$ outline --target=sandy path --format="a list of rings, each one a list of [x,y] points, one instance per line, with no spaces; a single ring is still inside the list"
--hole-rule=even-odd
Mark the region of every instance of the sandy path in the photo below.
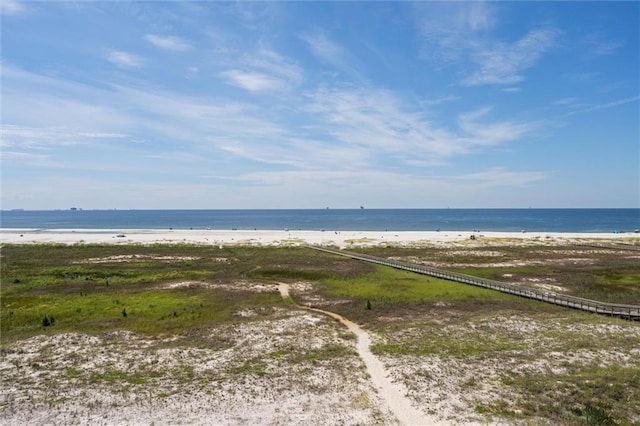
[[[339,321],[357,336],[357,342],[356,349],[359,355],[364,362],[374,385],[389,409],[403,425],[432,425],[437,423],[433,418],[425,416],[422,412],[413,407],[405,395],[405,389],[401,384],[397,384],[391,381],[382,364],[370,351],[370,335],[356,324],[338,314],[320,309],[295,304],[301,308],[321,313],[329,316]],[[278,288],[283,299],[291,299],[289,292],[289,284],[279,283]]]

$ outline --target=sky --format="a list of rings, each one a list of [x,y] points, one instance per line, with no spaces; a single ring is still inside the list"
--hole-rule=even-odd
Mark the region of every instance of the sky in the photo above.
[[[1,0],[1,209],[129,209],[382,208],[527,208],[640,207],[640,1],[608,2],[444,2],[365,2],[69,1],[61,2]]]

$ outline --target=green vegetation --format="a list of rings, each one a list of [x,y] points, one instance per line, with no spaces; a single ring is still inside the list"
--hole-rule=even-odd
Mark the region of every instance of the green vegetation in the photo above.
[[[412,338],[402,340],[387,344],[379,344],[372,346],[372,352],[380,354],[409,355],[436,355],[460,357],[496,355],[506,351],[512,351],[525,349],[525,344],[514,339],[510,339],[504,336],[493,335],[489,336],[477,333],[470,333],[466,335],[457,335],[453,340],[450,333],[440,332],[429,333],[429,338],[424,340]]]
[[[580,312],[475,287],[370,264],[302,248],[220,247],[179,245],[134,246],[54,245],[3,246],[1,268],[1,341],[4,348],[32,336],[71,332],[102,336],[114,331],[128,330],[151,338],[146,349],[133,349],[120,342],[124,350],[154,351],[163,347],[212,351],[234,347],[233,332],[238,325],[272,319],[277,311],[289,313],[298,309],[294,302],[307,305],[321,302],[324,308],[365,326],[375,336],[371,349],[375,354],[422,362],[438,361],[440,366],[467,365],[478,370],[461,385],[472,391],[490,380],[499,392],[489,401],[467,401],[481,421],[546,424],[637,424],[640,410],[640,367],[637,361],[640,334],[635,323]],[[374,255],[453,265],[450,269],[494,279],[535,283],[537,279],[564,285],[569,293],[607,300],[640,302],[640,265],[631,256],[612,251],[572,253],[573,247],[533,247],[448,248],[374,248],[358,250]],[[141,386],[153,387],[162,380],[211,385],[222,376],[243,379],[277,377],[273,364],[301,366],[300,373],[353,356],[353,335],[344,330],[339,341],[304,349],[283,343],[261,355],[232,360],[224,369],[203,376],[187,363],[168,368],[151,362],[130,370],[120,364],[97,371],[66,366],[62,375],[78,386],[111,383],[123,393]],[[252,291],[252,285],[305,282],[306,291],[292,291],[293,299],[283,300],[277,291]],[[418,387],[436,385],[431,371],[415,371],[404,379]],[[29,362],[44,372],[52,354],[46,348]],[[484,365],[507,366],[495,377],[481,372]],[[153,391],[154,396],[165,397],[170,393]],[[580,256],[589,261],[570,261]],[[296,334],[295,328],[282,333]]]
[[[496,245],[455,249],[435,247],[410,248],[398,247],[357,249],[358,252],[385,257],[392,257],[438,265],[443,264],[445,269],[485,278],[513,282],[523,285],[535,287],[539,283],[563,287],[564,293],[607,302],[640,304],[640,264],[637,257],[639,252],[635,250],[566,245],[547,245],[542,242],[528,246],[509,245],[508,241],[500,240],[500,245]]]
[[[614,365],[603,367],[599,366],[573,367],[565,374],[527,374],[509,373],[502,376],[502,383],[520,392],[524,397],[521,406],[523,417],[536,415],[562,423],[579,421],[588,425],[611,425],[618,424],[617,419],[625,419],[627,410],[638,413],[640,409],[640,373],[637,368],[631,368]]]
[[[328,293],[336,297],[342,297],[369,300],[375,305],[400,304],[412,304],[437,300],[481,299],[488,300],[499,300],[508,297],[493,291],[417,274],[376,265],[371,273],[361,275],[346,279],[329,278],[323,281]]]
[[[232,312],[248,307],[281,305],[282,301],[276,293],[243,292],[241,286],[233,291],[217,288],[209,289],[199,286],[185,286],[174,288],[163,288],[164,283],[214,281],[221,271],[223,277],[239,278],[245,265],[238,261],[223,263],[218,259],[236,254],[251,257],[251,253],[183,246],[173,247],[160,246],[144,247],[31,245],[27,246],[6,246],[2,248],[1,275],[2,279],[1,316],[2,343],[44,332],[57,333],[71,331],[94,333],[123,329],[155,335],[163,333],[181,333],[193,328],[239,320]],[[187,263],[182,258],[194,258]]]

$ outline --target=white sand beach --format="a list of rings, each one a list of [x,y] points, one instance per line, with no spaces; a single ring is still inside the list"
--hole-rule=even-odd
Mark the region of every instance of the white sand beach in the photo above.
[[[626,242],[640,241],[640,233],[591,233],[519,232],[421,231],[329,231],[287,230],[208,230],[105,229],[0,229],[0,243],[18,244],[45,243],[78,244],[175,244],[179,243],[223,245],[247,245],[288,246],[309,244],[317,245],[345,247],[387,245],[410,245],[414,246],[440,244],[459,243],[482,245],[492,243],[531,243],[544,241],[551,243],[594,243],[611,241]]]

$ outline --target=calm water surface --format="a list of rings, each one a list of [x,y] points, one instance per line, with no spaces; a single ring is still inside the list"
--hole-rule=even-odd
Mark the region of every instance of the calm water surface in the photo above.
[[[281,229],[322,230],[380,230],[401,231],[406,230],[481,231],[582,232],[632,232],[640,227],[640,209],[364,209],[350,210],[325,209],[321,210],[102,210],[0,211],[0,226],[4,228],[71,229],[75,228],[102,229],[256,229],[264,230]]]

